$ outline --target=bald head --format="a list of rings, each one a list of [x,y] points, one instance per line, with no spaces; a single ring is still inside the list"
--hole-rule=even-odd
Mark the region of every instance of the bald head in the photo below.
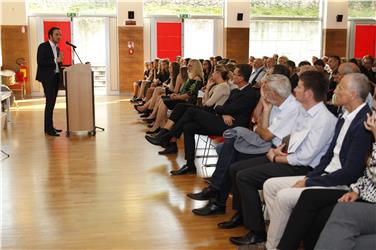
[[[338,71],[339,74],[344,75],[352,73],[360,73],[360,71],[359,67],[355,64],[351,62],[347,62],[340,65]]]

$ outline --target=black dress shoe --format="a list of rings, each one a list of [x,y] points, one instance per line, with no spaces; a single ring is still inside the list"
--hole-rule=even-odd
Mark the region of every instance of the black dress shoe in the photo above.
[[[230,229],[234,228],[243,224],[243,222],[241,214],[237,212],[229,221],[225,221],[225,222],[218,223],[218,227],[222,229]]]
[[[145,139],[150,143],[154,145],[160,145],[161,143],[160,138],[157,136],[145,135]]]
[[[61,133],[63,130],[55,128],[54,129],[57,133]]]
[[[173,175],[177,175],[192,174],[196,174],[196,167],[192,167],[185,165],[184,165],[178,170],[174,170],[170,171],[170,174]]]
[[[205,188],[200,192],[196,193],[188,193],[187,196],[192,199],[197,200],[209,200],[218,196],[218,190],[210,186],[209,186]]]
[[[225,212],[226,206],[217,204],[214,202],[210,201],[207,205],[201,208],[197,209],[193,209],[192,211],[195,215],[202,216],[206,216],[218,214],[224,214]]]
[[[144,112],[145,111],[141,111],[137,108],[141,105],[134,105],[134,109],[140,114],[143,114]]]
[[[170,142],[168,146],[163,151],[159,151],[158,154],[163,155],[171,154],[175,154],[179,151],[178,150],[176,142]]]
[[[152,131],[148,131],[145,133],[150,135],[151,134],[155,134],[159,132],[160,131],[160,127],[159,126],[156,130]]]
[[[57,137],[61,135],[54,130],[50,130],[52,131],[45,132],[46,134],[52,136],[56,136]]]
[[[266,240],[266,235],[261,237],[251,232],[250,232],[245,235],[240,237],[230,237],[230,241],[234,244],[239,245],[250,245],[258,243],[265,242]]]

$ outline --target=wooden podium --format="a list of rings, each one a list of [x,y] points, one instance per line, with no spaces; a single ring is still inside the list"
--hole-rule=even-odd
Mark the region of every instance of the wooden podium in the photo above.
[[[94,92],[93,73],[90,64],[75,64],[64,69],[63,73],[64,77],[64,82],[66,89],[66,108],[67,130],[67,137],[73,132],[79,132],[86,131],[90,135],[96,135],[94,97]]]

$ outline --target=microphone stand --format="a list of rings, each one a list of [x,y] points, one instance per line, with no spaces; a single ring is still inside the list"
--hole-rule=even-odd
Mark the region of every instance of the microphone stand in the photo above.
[[[72,46],[74,52],[78,58],[81,64],[83,64],[78,54],[75,49],[76,48]]]

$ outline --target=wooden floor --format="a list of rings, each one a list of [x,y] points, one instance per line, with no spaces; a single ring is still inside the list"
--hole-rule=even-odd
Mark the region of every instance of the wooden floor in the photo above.
[[[205,187],[200,167],[198,176],[182,176],[170,177],[168,172],[183,163],[183,150],[176,156],[170,157],[160,156],[156,153],[160,148],[147,143],[144,137],[145,125],[141,122],[126,97],[96,97],[96,125],[106,128],[104,132],[98,132],[95,137],[80,136],[74,137],[46,137],[43,132],[43,119],[44,99],[25,100],[12,110],[12,121],[6,130],[2,130],[1,148],[10,154],[10,158],[1,160],[1,180],[2,210],[1,249],[236,249],[228,240],[229,236],[243,235],[247,231],[243,228],[228,230],[219,230],[215,224],[229,218],[233,212],[229,208],[225,216],[199,217],[192,214],[191,209],[203,206],[204,202],[197,202],[186,197],[186,193]],[[55,111],[55,127],[66,129],[64,98],[59,98]]]

